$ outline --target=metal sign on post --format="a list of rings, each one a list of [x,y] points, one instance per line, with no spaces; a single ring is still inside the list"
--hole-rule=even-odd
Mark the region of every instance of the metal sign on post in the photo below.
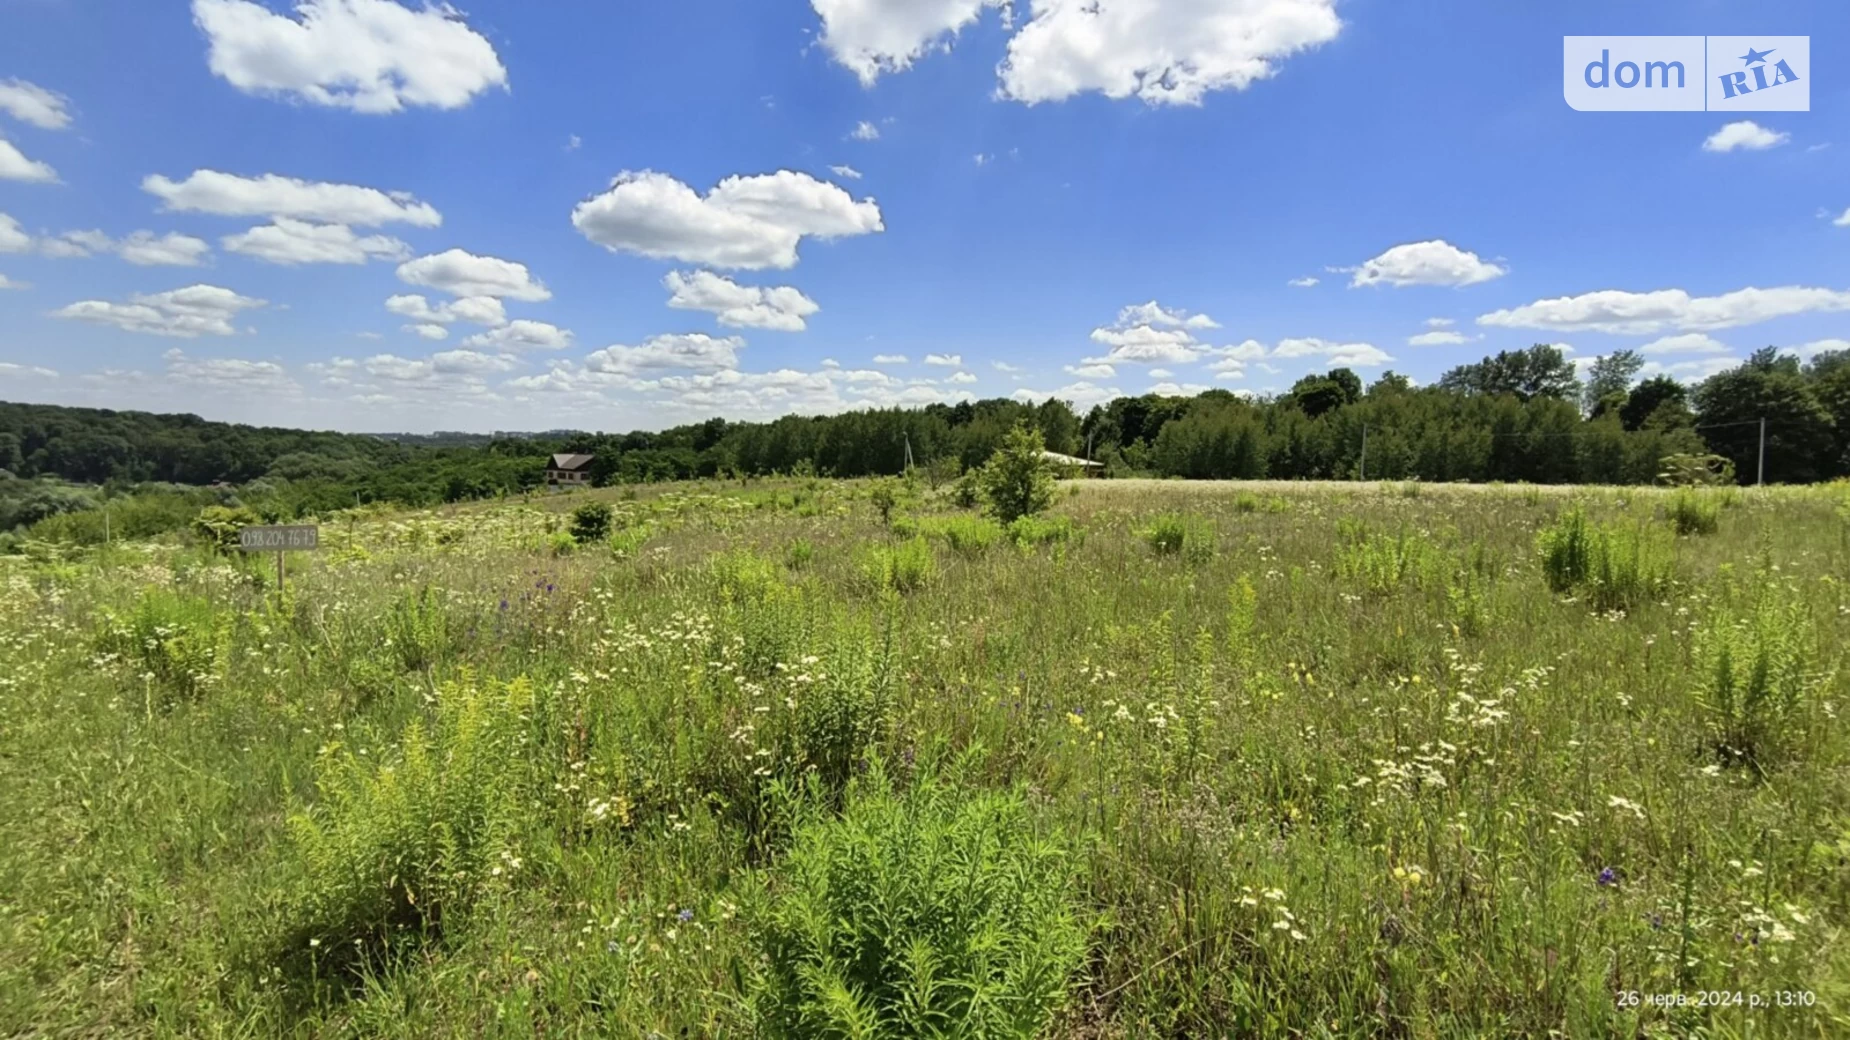
[[[315,525],[278,525],[247,527],[240,529],[240,550],[247,552],[259,552],[272,551],[276,552],[278,587],[280,593],[285,587],[285,554],[289,551],[313,551],[319,549],[319,528]]]

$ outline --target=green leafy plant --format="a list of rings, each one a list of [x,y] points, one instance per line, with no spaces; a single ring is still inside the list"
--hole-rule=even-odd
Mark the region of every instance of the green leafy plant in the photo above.
[[[1666,506],[1666,514],[1677,535],[1703,535],[1715,533],[1719,529],[1720,501],[1700,492],[1684,489],[1678,491]]]
[[[981,555],[1001,540],[1005,529],[990,518],[957,515],[934,519],[923,529],[929,534],[943,539],[953,551],[966,556]]]
[[[900,482],[890,477],[875,478],[870,484],[868,493],[870,502],[874,507],[883,525],[889,525],[892,520],[892,513],[900,498],[902,487]]]
[[[406,590],[396,597],[387,612],[384,621],[385,643],[404,672],[421,672],[432,668],[452,649],[454,634],[442,592],[427,584],[415,591]]]
[[[492,887],[509,883],[524,867],[516,839],[523,814],[520,739],[534,693],[525,678],[502,684],[483,683],[468,674],[439,688],[433,726],[414,720],[403,732],[399,753],[389,762],[377,762],[336,745],[325,749],[318,764],[318,801],[291,816],[289,826],[303,874],[291,907],[285,955],[333,958],[342,964],[376,955],[400,940],[415,943],[439,935]]]
[[[1571,507],[1537,538],[1546,582],[1556,592],[1575,591],[1584,594],[1597,610],[1626,609],[1663,592],[1674,575],[1674,552],[1663,533],[1639,525],[1611,526],[1590,521],[1579,506]]]
[[[1019,517],[1043,512],[1051,505],[1055,484],[1053,474],[1043,455],[1044,441],[1038,428],[1024,422],[1016,425],[1006,436],[1001,445],[979,473],[977,481],[989,512],[1001,523],[1007,524]]]
[[[1393,535],[1371,532],[1361,525],[1346,525],[1334,569],[1338,576],[1358,585],[1374,595],[1387,595],[1403,587],[1421,588],[1437,580],[1445,562],[1444,556],[1432,542],[1418,531],[1403,528]]]
[[[1075,539],[1078,529],[1070,518],[1063,516],[1023,516],[1010,523],[1007,529],[1009,538],[1024,549],[1047,544],[1060,545]]]
[[[613,509],[605,502],[590,502],[577,507],[571,514],[570,534],[577,544],[586,545],[603,540],[608,537],[612,525]]]
[[[937,576],[936,560],[926,539],[920,535],[890,546],[871,546],[862,554],[861,563],[862,574],[873,587],[884,590],[888,589],[900,592],[916,591],[930,584]]]
[[[1720,615],[1699,631],[1696,642],[1702,686],[1697,694],[1715,753],[1723,765],[1747,767],[1763,773],[1792,742],[1807,695],[1820,686],[1823,678],[1815,672],[1815,625],[1800,603],[1768,595],[1763,598],[1751,615],[1739,619]]]
[[[1169,513],[1157,516],[1140,534],[1152,551],[1158,555],[1182,555],[1191,560],[1203,560],[1212,556],[1216,547],[1216,537],[1213,527],[1206,519],[1189,514]]]
[[[1088,935],[1076,903],[1077,868],[1065,848],[1037,834],[1020,795],[970,793],[927,776],[900,793],[878,766],[851,786],[847,807],[838,818],[814,813],[797,828],[790,852],[751,910],[751,937],[763,960],[752,998],[762,1033],[768,1037],[811,1040],[859,1037],[1033,1037],[1041,1033],[1068,998],[1087,949]]]
[[[258,525],[263,521],[254,511],[245,507],[209,506],[202,510],[193,522],[193,531],[203,541],[217,551],[230,554],[240,551],[240,532],[244,527]]]
[[[231,617],[217,613],[208,600],[168,589],[150,588],[141,595],[132,611],[124,617],[107,619],[99,643],[105,651],[120,655],[162,695],[162,702],[196,699],[219,683],[231,641]]]

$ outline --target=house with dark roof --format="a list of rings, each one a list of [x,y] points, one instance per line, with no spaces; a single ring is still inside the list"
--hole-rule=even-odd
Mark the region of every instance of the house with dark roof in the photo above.
[[[546,484],[556,486],[589,486],[591,481],[591,469],[595,456],[590,454],[560,453],[552,455],[545,472]]]

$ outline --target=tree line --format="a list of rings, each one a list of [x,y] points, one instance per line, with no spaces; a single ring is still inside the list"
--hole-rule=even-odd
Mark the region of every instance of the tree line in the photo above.
[[[228,484],[272,515],[290,518],[379,500],[417,506],[524,492],[542,484],[546,457],[555,452],[591,452],[597,485],[714,477],[804,473],[848,477],[902,473],[908,462],[949,476],[984,463],[1019,422],[1037,427],[1049,449],[1104,461],[1109,475],[1149,475],[1207,479],[1383,479],[1617,483],[1651,483],[1667,455],[1712,453],[1729,460],[1743,483],[1757,478],[1764,419],[1766,481],[1798,484],[1850,475],[1850,351],[1825,351],[1807,361],[1770,347],[1692,387],[1661,375],[1639,381],[1644,358],[1627,350],[1604,356],[1582,373],[1556,347],[1538,345],[1459,366],[1425,388],[1389,371],[1369,385],[1345,367],[1307,376],[1278,397],[1247,398],[1216,388],[1189,398],[1147,395],[1117,399],[1079,414],[1063,400],[1032,404],[1003,399],[736,423],[717,418],[657,432],[411,436],[346,434],[210,422],[200,417],[0,402],[0,480],[46,478],[110,489]],[[0,493],[0,528],[91,499],[59,492],[13,487]]]

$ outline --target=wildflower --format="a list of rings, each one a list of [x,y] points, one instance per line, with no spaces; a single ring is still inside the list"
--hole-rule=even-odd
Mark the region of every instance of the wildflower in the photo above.
[[[688,922],[692,920],[694,916],[694,911],[690,908],[683,908],[677,914],[678,919],[683,922]]]
[[[1618,877],[1614,868],[1609,866],[1602,869],[1597,876],[1596,880],[1598,885],[1602,887],[1608,887],[1618,884]]]

